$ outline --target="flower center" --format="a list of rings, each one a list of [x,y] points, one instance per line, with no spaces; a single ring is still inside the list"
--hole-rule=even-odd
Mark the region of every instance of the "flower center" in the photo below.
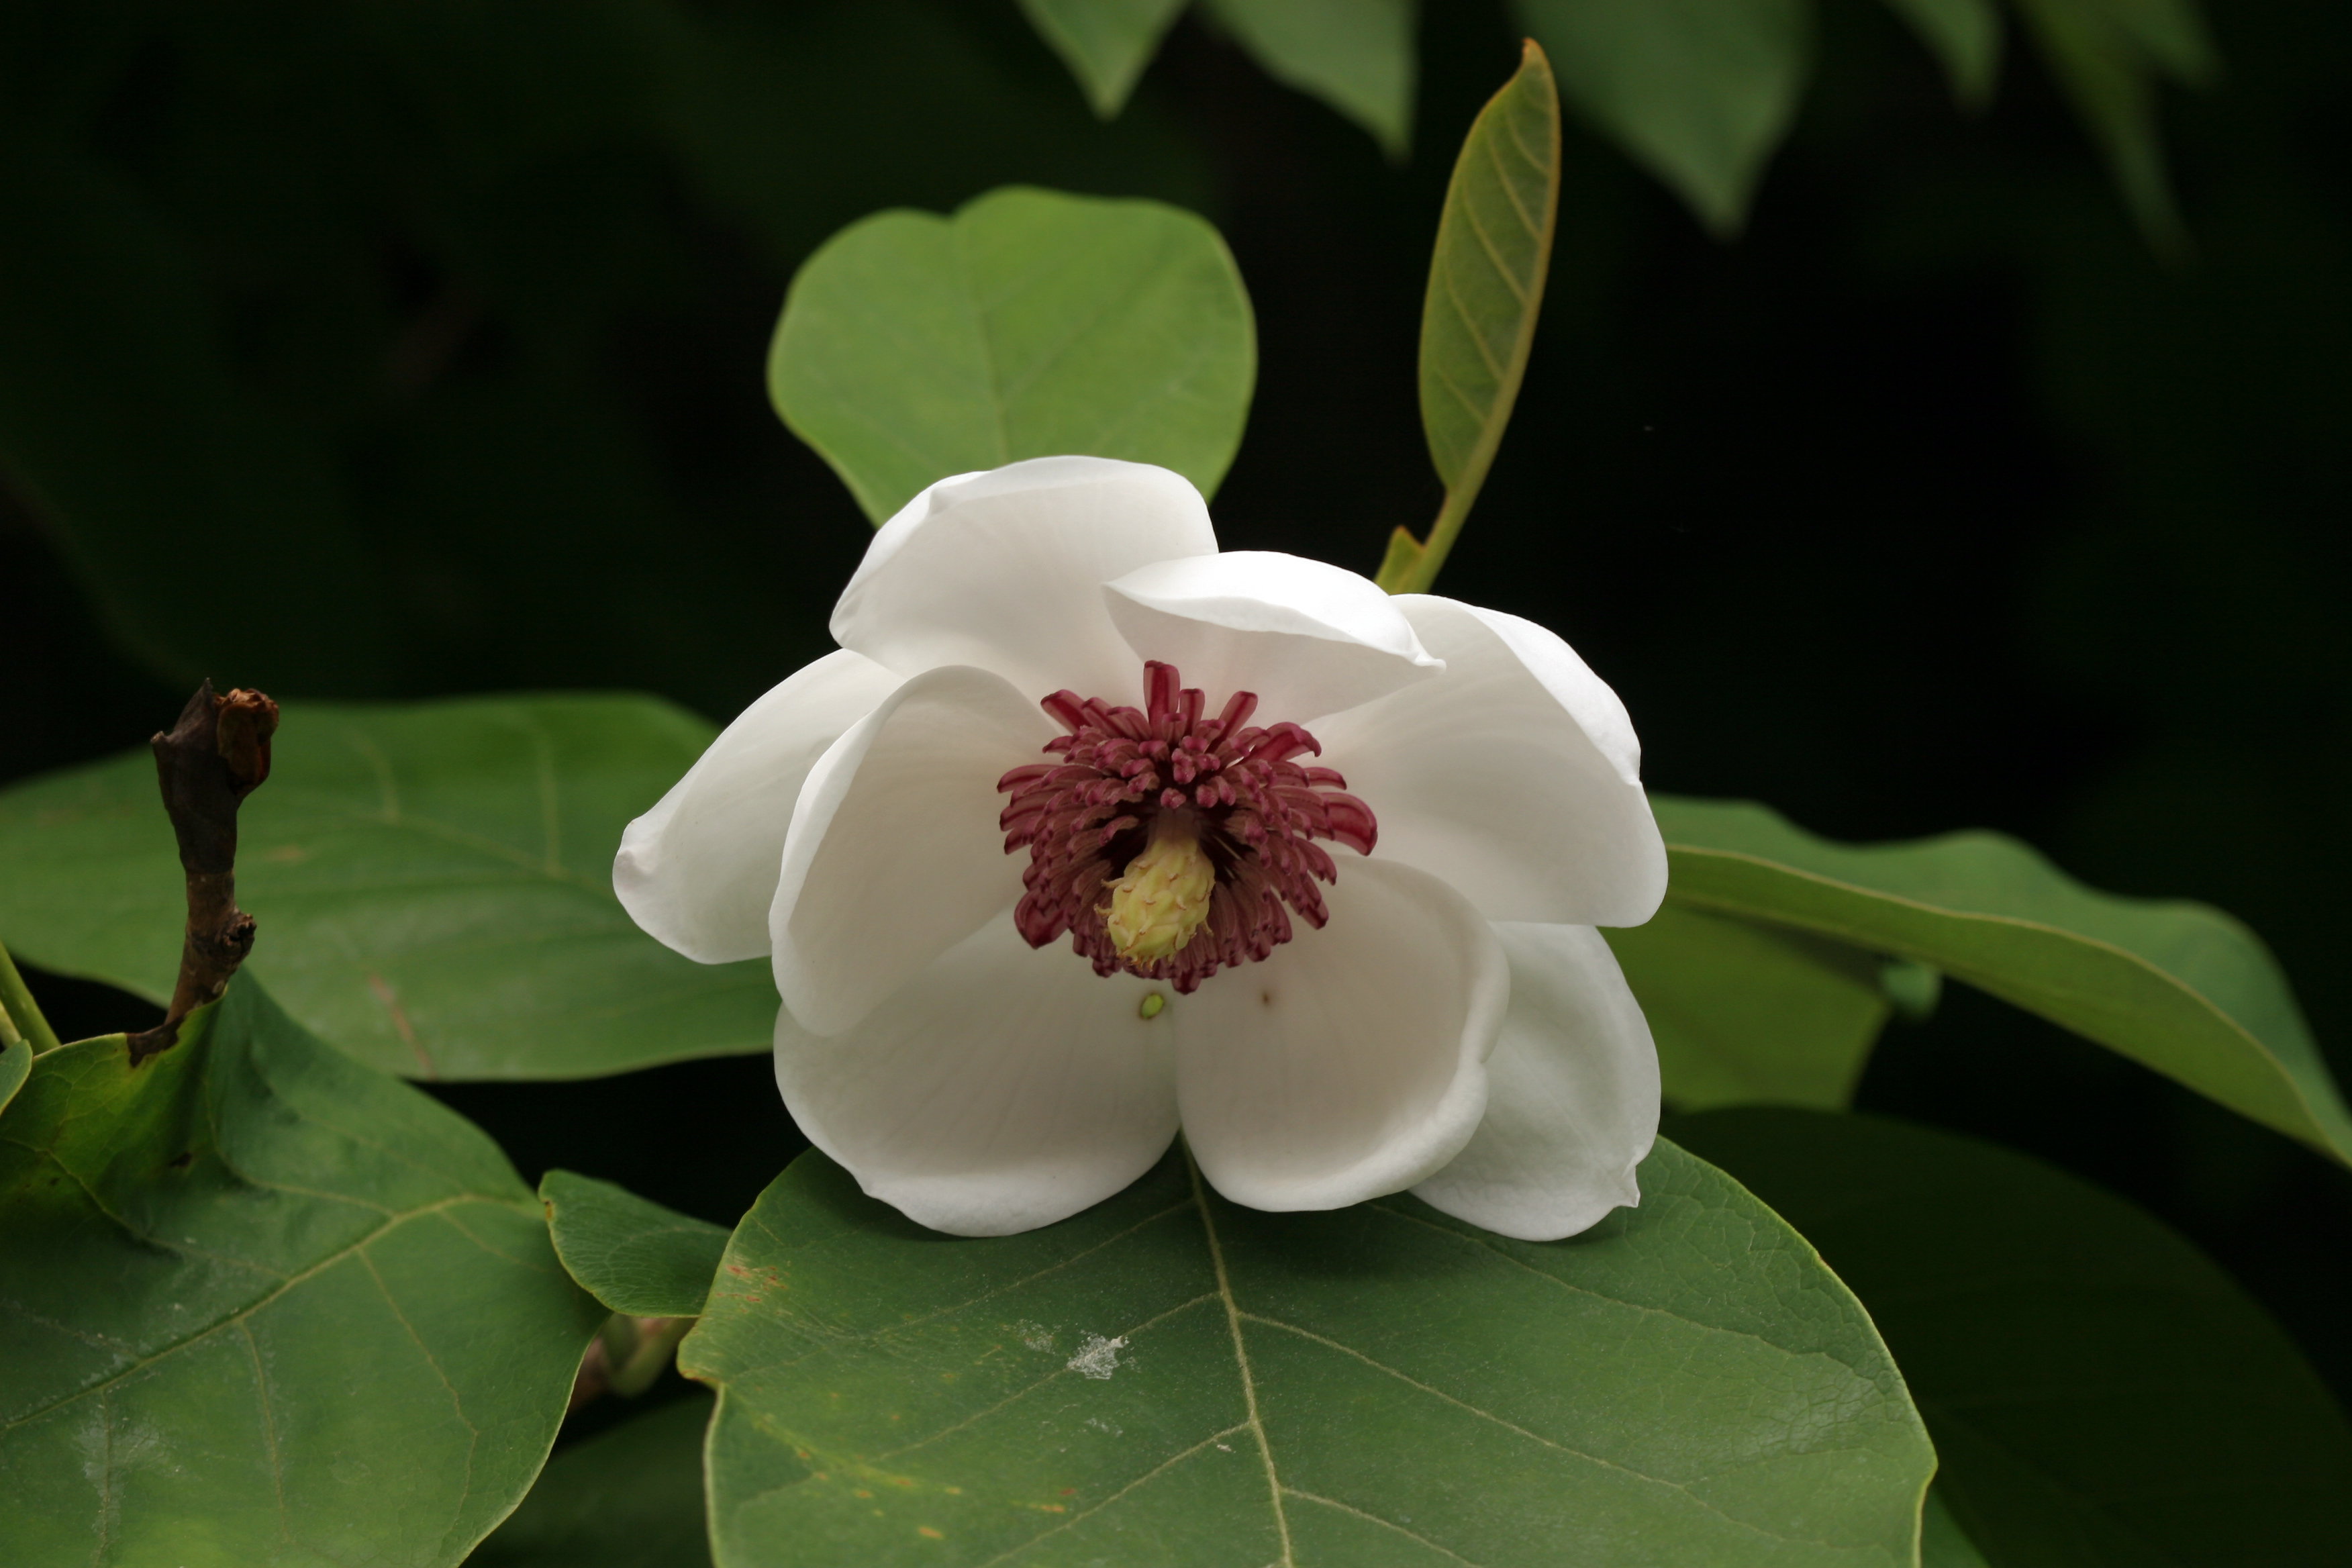
[[[1369,854],[1378,837],[1374,816],[1336,771],[1293,761],[1321,748],[1297,723],[1249,726],[1257,697],[1239,691],[1211,719],[1201,689],[1183,688],[1174,666],[1147,660],[1143,710],[1057,691],[1041,704],[1066,731],[1042,748],[1060,760],[1011,769],[996,787],[1011,797],[1001,816],[1007,851],[1030,850],[1015,925],[1034,948],[1067,933],[1100,975],[1120,971],[1169,983],[1187,994],[1219,969],[1264,959],[1292,936],[1291,912],[1319,930],[1329,916],[1317,884],[1335,881],[1336,865],[1316,840],[1328,838]]]

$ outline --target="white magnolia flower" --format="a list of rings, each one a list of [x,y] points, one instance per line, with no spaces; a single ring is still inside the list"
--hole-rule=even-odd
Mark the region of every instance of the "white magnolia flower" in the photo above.
[[[1057,457],[938,482],[880,529],[831,619],[840,647],[755,701],[622,841],[614,884],[630,914],[658,940],[703,963],[770,956],[782,999],[774,1051],[781,1092],[803,1132],[877,1196],[932,1228],[982,1236],[1047,1225],[1118,1191],[1160,1159],[1181,1126],[1205,1178],[1233,1201],[1267,1210],[1326,1209],[1410,1188],[1440,1209],[1515,1237],[1559,1238],[1629,1203],[1659,1118],[1659,1070],[1645,1021],[1594,926],[1646,921],[1663,898],[1666,858],[1638,776],[1638,746],[1622,704],[1561,639],[1532,623],[1431,595],[1390,596],[1353,573],[1283,553],[1219,551],[1203,500],[1183,478],[1145,465]]]

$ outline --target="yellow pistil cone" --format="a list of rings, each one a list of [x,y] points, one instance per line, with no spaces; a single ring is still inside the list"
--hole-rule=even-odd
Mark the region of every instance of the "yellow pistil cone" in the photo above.
[[[1124,877],[1109,886],[1109,902],[1101,909],[1112,944],[1121,959],[1148,964],[1181,952],[1208,918],[1215,871],[1190,824],[1171,813],[1157,818],[1149,846],[1128,865]]]

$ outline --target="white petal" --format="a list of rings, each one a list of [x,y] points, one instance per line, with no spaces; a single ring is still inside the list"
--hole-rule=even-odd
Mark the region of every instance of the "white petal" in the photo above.
[[[1328,1209],[1402,1190],[1434,1173],[1457,1153],[1476,1128],[1488,1095],[1483,1064],[1508,1005],[1508,966],[1489,925],[1443,882],[1409,868],[1349,859],[1327,895],[1331,919],[1320,932],[1297,922],[1296,937],[1264,962],[1218,973],[1192,995],[1171,997],[1163,1017],[1175,1023],[1180,1103],[1186,1137],[1208,1181],[1233,1201],[1265,1210]]]
[[[774,973],[782,1001],[804,1027],[824,1036],[841,1033],[939,956],[1018,900],[1024,860],[1003,853],[996,782],[1006,770],[1038,759],[1041,743],[1057,731],[1031,701],[988,670],[950,666],[908,679],[834,744],[812,770],[794,809],[770,921]]]
[[[1439,674],[1444,664],[1428,654],[1391,596],[1360,575],[1323,563],[1277,552],[1230,552],[1221,554],[1160,561],[1122,576],[1104,589],[1111,618],[1136,656],[1175,665],[1187,686],[1203,689],[1213,713],[1234,690],[1254,690],[1260,699],[1256,722],[1299,721],[1370,700]]]
[[[656,805],[626,826],[613,869],[615,892],[635,923],[669,947],[698,962],[716,964],[769,954],[769,912],[777,887],[781,853],[801,787],[813,764],[845,731],[874,709],[898,685],[900,679],[857,654],[838,650],[802,668],[746,708]]]
[[[1324,748],[1322,763],[1339,770],[1379,822],[1378,856],[1429,869],[1465,894],[1489,920],[1602,925],[1638,925],[1656,910],[1666,884],[1664,844],[1639,781],[1639,749],[1622,703],[1560,638],[1535,623],[1433,596],[1402,595],[1395,601],[1430,649],[1447,662],[1441,678],[1310,725]]]
[[[1646,1022],[1605,942],[1591,927],[1502,923],[1495,928],[1511,963],[1511,1004],[1498,1042],[1486,1065],[1491,1087],[1486,1118],[1461,1154],[1413,1191],[1442,1211],[1507,1236],[1534,1241],[1556,1240],[1591,1227],[1614,1207],[1639,1203],[1635,1168],[1653,1147],[1660,1114],[1660,1068]]]
[[[1055,1222],[1121,1190],[1161,1158],[1178,1126],[1167,1016],[1144,1021],[1138,1005],[1152,986],[1125,974],[1102,978],[1064,942],[1033,951],[1016,932],[1008,911],[956,945],[843,1036],[822,1039],[801,1029],[789,1012],[780,1014],[776,1035],[777,1081],[795,1121],[814,1144],[854,1173],[866,1192],[930,1228],[968,1236],[1005,1235]]]
[[[1187,479],[1156,466],[1067,456],[1035,459],[940,481],[916,497],[879,531],[835,610],[830,627],[836,641],[907,677],[935,667],[966,665],[994,670],[1033,702],[1063,688],[1120,703],[1140,700],[1141,663],[1118,637],[1102,600],[1099,585],[1153,561],[1215,552],[1217,544],[1203,500]]]

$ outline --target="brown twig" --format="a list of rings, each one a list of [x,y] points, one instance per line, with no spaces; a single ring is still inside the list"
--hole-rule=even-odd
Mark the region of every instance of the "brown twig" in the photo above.
[[[192,1010],[217,1000],[253,945],[256,922],[236,906],[234,882],[237,811],[242,800],[268,777],[278,705],[261,692],[237,689],[221,697],[207,679],[190,700],[173,730],[152,737],[162,795],[173,828],[185,877],[188,913],[181,965],[167,1016],[158,1026],[129,1037],[130,1060],[133,1068],[175,1045],[181,1023]]]

